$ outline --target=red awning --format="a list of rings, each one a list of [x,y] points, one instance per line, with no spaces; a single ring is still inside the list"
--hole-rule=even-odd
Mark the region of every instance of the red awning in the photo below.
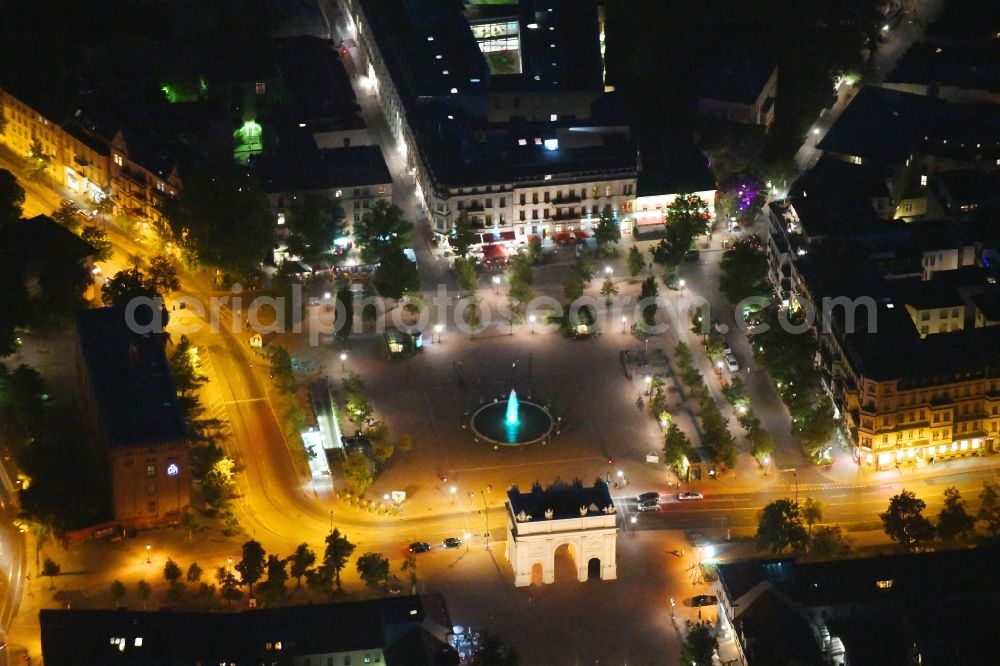
[[[561,243],[565,243],[569,242],[572,238],[572,234],[568,232],[559,232],[555,234],[555,238],[556,242]]]
[[[484,259],[502,259],[506,257],[506,253],[503,246],[499,245],[487,245],[482,248]]]
[[[577,239],[581,240],[589,238],[590,234],[586,231],[581,230],[575,232],[575,235]]]

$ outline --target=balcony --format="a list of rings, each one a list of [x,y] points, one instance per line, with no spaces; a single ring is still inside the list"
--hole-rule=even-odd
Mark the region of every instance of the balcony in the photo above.
[[[571,221],[580,220],[583,216],[580,212],[574,213],[567,211],[565,212],[553,214],[550,218],[553,221]]]
[[[556,196],[552,201],[552,203],[557,204],[570,204],[579,203],[583,200],[577,195],[575,194],[565,194],[567,195]]]

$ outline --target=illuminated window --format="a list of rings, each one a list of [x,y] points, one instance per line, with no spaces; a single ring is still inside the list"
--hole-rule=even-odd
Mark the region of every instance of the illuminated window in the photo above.
[[[927,186],[928,179],[926,174],[922,174],[920,178],[920,184],[923,188]]]
[[[957,442],[953,442],[951,445],[951,451],[954,452],[958,450],[958,444]]]
[[[335,198],[341,198],[342,196],[342,190],[338,189],[335,193]]]
[[[383,195],[387,192],[387,189],[385,185],[379,185],[378,188],[378,194]]]
[[[134,640],[134,646],[137,647],[141,647],[143,644],[143,638],[141,637],[136,637]]]
[[[558,115],[556,114],[551,114],[550,117],[550,121],[555,122],[558,120]]]
[[[266,82],[255,82],[255,93],[258,95],[266,95]]]
[[[147,461],[146,466],[146,472],[147,476],[151,477],[155,475],[156,466],[154,461]]]
[[[114,154],[113,157],[114,164],[118,166],[122,166],[123,164],[123,160],[121,155],[119,154]]]
[[[876,581],[877,589],[889,589],[894,585],[894,580],[891,579],[887,580],[882,580]]]

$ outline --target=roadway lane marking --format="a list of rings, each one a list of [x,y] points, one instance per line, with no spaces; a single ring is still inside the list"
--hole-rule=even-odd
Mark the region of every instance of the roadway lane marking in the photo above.
[[[257,397],[255,398],[249,398],[232,400],[223,402],[224,405],[229,405],[246,403],[259,402],[266,402],[268,398],[264,397]]]

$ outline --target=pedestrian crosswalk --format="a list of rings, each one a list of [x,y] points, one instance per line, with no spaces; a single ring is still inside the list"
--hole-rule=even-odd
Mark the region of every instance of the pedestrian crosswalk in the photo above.
[[[219,390],[213,386],[213,382],[216,378],[214,374],[210,355],[207,349],[203,349],[199,356],[199,362],[209,380],[203,391],[202,399],[209,415],[219,423],[219,433],[226,438],[231,438],[233,434],[232,426],[228,417],[227,406]]]

